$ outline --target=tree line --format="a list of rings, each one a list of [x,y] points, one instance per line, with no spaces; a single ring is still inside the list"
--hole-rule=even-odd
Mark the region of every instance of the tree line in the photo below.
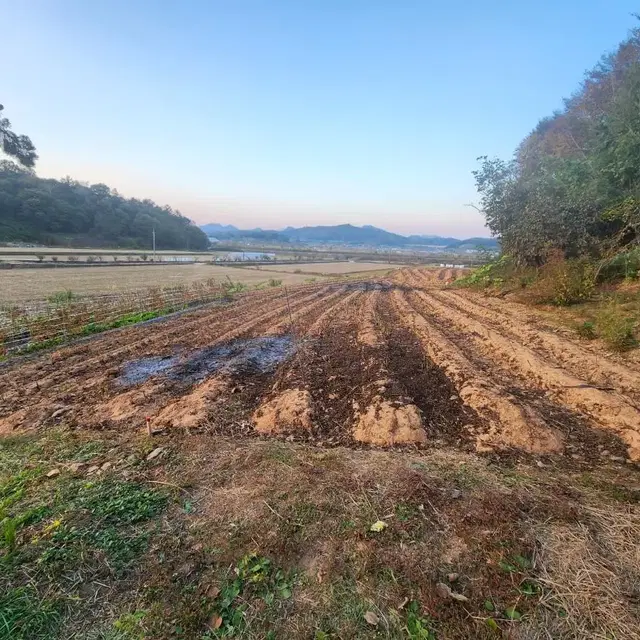
[[[160,206],[148,199],[125,198],[105,184],[86,184],[67,178],[62,180],[44,179],[37,176],[33,170],[37,157],[34,145],[27,136],[13,133],[9,120],[1,117],[3,108],[0,104],[0,147],[4,154],[16,160],[0,160],[0,242],[24,242],[63,246],[94,247],[151,248],[153,230],[155,229],[157,248],[179,250],[205,250],[209,245],[205,234],[186,217],[169,206]]]
[[[564,101],[563,108],[542,119],[531,133],[521,142],[510,160],[481,157],[479,170],[473,172],[481,201],[481,208],[492,234],[500,238],[504,253],[510,255],[520,264],[543,264],[551,254],[561,253],[568,258],[581,256],[606,257],[637,247],[640,242],[640,28],[634,28],[614,52],[604,55],[596,66],[588,72],[577,91]]]

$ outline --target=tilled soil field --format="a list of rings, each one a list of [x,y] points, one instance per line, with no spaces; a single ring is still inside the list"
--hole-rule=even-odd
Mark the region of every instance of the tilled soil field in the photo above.
[[[160,323],[117,331],[26,360],[13,359],[0,368],[0,435],[42,427],[58,422],[85,429],[101,429],[200,432],[309,441],[322,446],[407,445],[418,447],[449,446],[491,454],[562,456],[571,464],[593,461],[636,462],[640,460],[640,368],[542,326],[522,306],[443,287],[457,275],[455,270],[403,269],[388,280],[268,290],[216,308],[205,309]]]
[[[633,358],[610,354],[549,324],[549,318],[526,306],[447,286],[458,274],[456,269],[399,269],[392,277],[264,290],[176,316],[112,331],[48,352],[7,360],[0,369],[0,639],[85,640],[89,638],[244,638],[437,640],[558,638],[575,640],[640,639],[640,483],[640,368]]]

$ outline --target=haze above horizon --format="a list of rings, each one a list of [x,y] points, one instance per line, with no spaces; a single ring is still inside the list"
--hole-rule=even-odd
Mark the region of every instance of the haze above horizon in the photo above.
[[[632,0],[511,2],[461,3],[438,6],[425,2],[341,1],[194,1],[190,3],[56,0],[36,0],[4,6],[3,51],[11,52],[2,68],[1,100],[16,132],[30,135],[40,156],[37,168],[39,175],[105,183],[124,194],[172,205],[199,223],[217,222],[244,228],[342,224],[371,225],[404,234],[435,234],[462,237],[488,235],[481,216],[463,204],[476,200],[472,174],[478,155],[510,157],[518,142],[577,88],[584,71],[617,45],[634,23]]]

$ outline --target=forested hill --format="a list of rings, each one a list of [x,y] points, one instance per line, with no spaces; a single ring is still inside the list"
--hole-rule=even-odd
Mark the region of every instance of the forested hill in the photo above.
[[[588,256],[596,258],[630,250],[640,245],[640,29],[635,28],[615,51],[604,56],[586,76],[576,92],[564,101],[564,107],[541,121],[520,144],[511,160],[481,158],[481,167],[475,174],[477,186],[482,198],[482,206],[489,228],[502,242],[503,251],[525,264],[541,264],[554,254],[561,253],[566,257]]]
[[[60,181],[40,178],[10,162],[4,160],[0,165],[0,242],[22,241],[52,245],[94,247],[150,248],[153,228],[156,232],[156,244],[159,249],[192,250],[205,250],[209,244],[206,235],[186,217],[166,206],[162,208],[150,200],[127,199],[103,184],[87,185],[68,179]]]

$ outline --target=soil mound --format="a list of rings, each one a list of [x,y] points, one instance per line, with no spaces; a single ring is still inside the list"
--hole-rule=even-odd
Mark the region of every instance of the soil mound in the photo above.
[[[297,431],[309,431],[313,425],[312,421],[313,413],[310,394],[307,390],[291,389],[286,391],[259,407],[255,412],[253,416],[255,431],[264,434],[276,434],[289,433]]]
[[[227,384],[219,378],[212,378],[199,385],[189,394],[166,406],[153,420],[155,425],[188,429],[198,427],[206,418],[208,406],[222,391],[226,390]]]
[[[365,412],[358,415],[356,425],[353,432],[353,436],[356,441],[373,444],[379,446],[388,446],[396,444],[413,443],[426,443],[427,435],[422,426],[420,411],[416,405],[410,404],[397,407],[388,402],[381,399],[376,399],[373,404],[369,405]]]

